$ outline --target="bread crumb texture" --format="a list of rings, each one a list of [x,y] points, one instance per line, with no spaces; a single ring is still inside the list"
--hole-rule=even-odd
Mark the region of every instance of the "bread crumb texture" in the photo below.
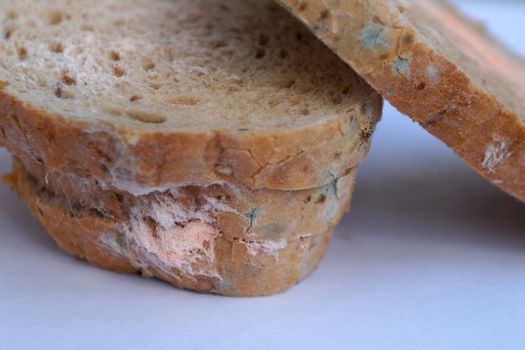
[[[182,184],[189,180],[202,185],[222,181],[257,189],[298,190],[322,186],[330,181],[329,173],[340,176],[356,165],[366,152],[369,141],[358,138],[363,130],[372,130],[381,115],[381,98],[341,60],[320,42],[301,24],[270,0],[190,0],[166,1],[158,0],[14,1],[0,0],[0,21],[3,32],[0,42],[2,57],[0,64],[0,143],[20,157],[37,159],[50,169],[78,173],[87,178],[102,179],[116,187],[141,190]]]
[[[114,125],[135,127],[161,131],[208,130],[216,128],[277,130],[283,127],[306,125],[324,119],[326,114],[343,109],[347,102],[355,98],[353,92],[365,85],[304,28],[270,1],[243,1],[183,0],[173,1],[125,0],[69,1],[65,0],[35,1],[1,1],[0,19],[4,28],[0,48],[3,58],[0,64],[0,80],[10,81],[9,91],[38,108],[80,120],[105,120]]]

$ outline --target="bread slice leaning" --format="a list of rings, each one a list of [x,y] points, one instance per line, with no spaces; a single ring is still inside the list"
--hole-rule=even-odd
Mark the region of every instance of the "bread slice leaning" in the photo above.
[[[349,206],[358,165],[368,151],[371,135],[381,112],[382,98],[292,17],[271,1],[182,0],[14,1],[0,0],[0,19],[5,33],[0,41],[0,141],[14,156],[14,172],[7,178],[57,243],[65,250],[98,266],[121,272],[137,272],[171,282],[179,287],[228,295],[264,295],[284,290],[312,271],[320,261],[334,227]]]
[[[444,0],[358,0],[336,1],[310,0],[278,0],[308,25],[310,29],[350,65],[399,110],[412,118],[449,146],[472,167],[494,184],[520,200],[525,201],[525,62],[485,32],[482,26],[466,18]]]

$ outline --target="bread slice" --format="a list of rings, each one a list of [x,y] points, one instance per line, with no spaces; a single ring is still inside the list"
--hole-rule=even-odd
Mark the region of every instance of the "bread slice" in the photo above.
[[[229,295],[265,295],[284,290],[312,271],[320,261],[334,227],[349,206],[357,168],[369,148],[372,133],[381,113],[382,98],[292,17],[270,0],[182,0],[14,1],[0,0],[0,17],[5,28],[0,44],[0,82],[0,141],[14,156],[14,173],[7,178],[53,238],[64,250],[97,266],[121,272],[137,272],[165,280],[185,289]]]
[[[256,189],[298,190],[322,186],[354,166],[380,113],[380,97],[350,69],[276,5],[269,1],[182,0],[174,1],[123,0],[81,1],[56,0],[43,2],[1,0],[0,21],[3,25],[3,36],[0,40],[0,82],[0,142],[20,157],[39,159],[48,168],[78,173],[87,178],[96,178],[108,185],[140,193],[147,189],[163,189],[172,184],[188,183],[201,184],[224,181]]]
[[[145,276],[154,276],[180,287],[202,292],[208,292],[237,296],[265,295],[283,291],[311,272],[318,264],[326,248],[334,227],[348,209],[355,179],[355,171],[321,188],[300,191],[250,190],[236,187],[232,185],[182,186],[162,193],[158,192],[137,196],[124,192],[104,189],[96,182],[79,178],[71,174],[50,174],[35,161],[15,159],[13,172],[7,180],[27,202],[30,209],[60,246],[68,252],[97,266],[120,272],[138,272]]]
[[[464,17],[445,0],[376,0],[370,1],[358,0],[336,1],[312,0],[278,0],[307,24],[311,30],[337,53],[398,109],[412,118],[448,145],[471,166],[494,184],[519,199],[525,201],[525,67],[522,60],[486,33],[482,26]]]

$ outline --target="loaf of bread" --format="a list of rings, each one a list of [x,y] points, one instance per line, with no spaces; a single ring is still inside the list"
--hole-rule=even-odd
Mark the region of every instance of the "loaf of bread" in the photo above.
[[[472,167],[494,184],[520,200],[525,201],[525,65],[522,59],[506,48],[486,32],[481,25],[463,16],[445,0],[358,0],[336,1],[312,0],[278,0],[308,25],[310,29],[398,109],[412,118],[449,146]]]
[[[320,261],[334,227],[349,206],[358,165],[368,151],[371,135],[381,113],[382,98],[289,14],[270,0],[130,0],[86,0],[16,1],[0,0],[0,22],[4,28],[0,44],[0,142],[13,154],[14,172],[5,178],[28,204],[30,210],[63,249],[97,266],[121,272],[136,272],[168,281],[181,288],[231,295],[265,295],[285,290],[312,271]]]

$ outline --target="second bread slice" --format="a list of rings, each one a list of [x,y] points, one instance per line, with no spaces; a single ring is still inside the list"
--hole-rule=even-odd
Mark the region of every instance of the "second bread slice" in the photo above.
[[[19,195],[25,199],[30,209],[60,246],[69,253],[97,266],[120,272],[138,272],[145,276],[154,276],[182,288],[238,296],[265,295],[283,291],[310,273],[320,262],[335,226],[349,207],[355,179],[355,171],[320,188],[298,191],[260,190],[253,191],[229,185],[188,186],[137,196],[120,191],[103,189],[93,181],[82,180],[70,175],[49,176],[46,182],[46,171],[34,162],[15,160],[15,172],[7,178]]]

